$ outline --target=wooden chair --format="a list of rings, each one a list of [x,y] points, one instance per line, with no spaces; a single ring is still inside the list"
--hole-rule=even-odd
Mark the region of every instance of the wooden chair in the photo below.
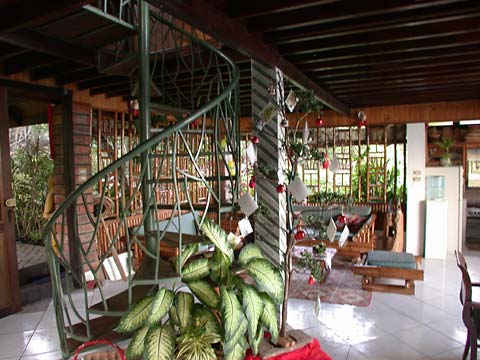
[[[465,259],[462,253],[455,251],[457,265],[461,271],[462,275],[462,285],[460,293],[460,300],[463,306],[462,314],[462,318],[467,330],[467,337],[462,359],[465,360],[470,350],[470,360],[477,359],[477,341],[479,338],[480,314],[480,303],[472,300],[472,287],[480,287],[480,283],[472,283],[467,267]]]

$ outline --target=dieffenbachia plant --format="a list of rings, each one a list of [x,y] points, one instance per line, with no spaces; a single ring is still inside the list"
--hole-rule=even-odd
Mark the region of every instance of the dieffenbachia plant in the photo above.
[[[278,304],[282,302],[284,293],[282,276],[277,268],[263,256],[259,247],[254,244],[245,245],[235,260],[233,247],[227,239],[225,231],[206,218],[201,227],[202,233],[216,246],[212,258],[192,258],[198,250],[198,244],[187,246],[182,252],[182,280],[191,292],[160,288],[155,295],[145,297],[135,304],[129,312],[122,317],[116,330],[120,332],[135,332],[127,350],[127,359],[165,360],[177,359],[182,360],[216,360],[214,345],[223,350],[225,360],[243,360],[248,347],[256,355],[265,330],[269,331],[272,337],[272,341],[276,342],[279,333],[277,317]]]

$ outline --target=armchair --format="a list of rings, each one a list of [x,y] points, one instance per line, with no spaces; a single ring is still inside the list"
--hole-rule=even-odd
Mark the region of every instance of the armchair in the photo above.
[[[462,274],[462,285],[460,293],[460,300],[463,306],[462,317],[464,323],[467,329],[467,337],[462,359],[463,360],[467,358],[469,352],[470,350],[470,360],[477,359],[477,340],[479,339],[480,311],[480,303],[472,300],[472,287],[480,287],[480,283],[472,283],[467,267],[465,259],[462,253],[455,251],[457,264]]]

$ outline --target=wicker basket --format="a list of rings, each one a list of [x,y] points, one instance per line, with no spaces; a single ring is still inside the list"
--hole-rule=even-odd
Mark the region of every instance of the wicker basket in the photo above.
[[[107,340],[96,340],[90,341],[85,343],[78,347],[73,357],[73,360],[126,360],[125,354],[123,350],[115,344]],[[86,354],[79,358],[79,353],[85,350],[90,347],[98,346],[100,345],[107,345],[113,348],[115,350],[104,351],[100,351],[93,353]]]

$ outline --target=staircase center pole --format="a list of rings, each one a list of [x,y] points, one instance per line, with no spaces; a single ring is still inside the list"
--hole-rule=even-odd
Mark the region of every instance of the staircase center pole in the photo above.
[[[151,121],[150,102],[150,63],[149,54],[150,32],[150,23],[149,4],[143,0],[139,0],[139,18],[140,22],[138,38],[139,48],[138,54],[139,58],[139,68],[138,72],[139,84],[139,128],[140,142],[143,143],[150,137]],[[156,252],[155,238],[152,234],[153,226],[153,214],[150,207],[152,199],[152,189],[148,182],[152,177],[151,166],[147,152],[142,152],[141,159],[142,169],[145,169],[145,175],[142,181],[142,201],[145,217],[144,228],[145,232],[144,236],[147,249],[152,252]]]

